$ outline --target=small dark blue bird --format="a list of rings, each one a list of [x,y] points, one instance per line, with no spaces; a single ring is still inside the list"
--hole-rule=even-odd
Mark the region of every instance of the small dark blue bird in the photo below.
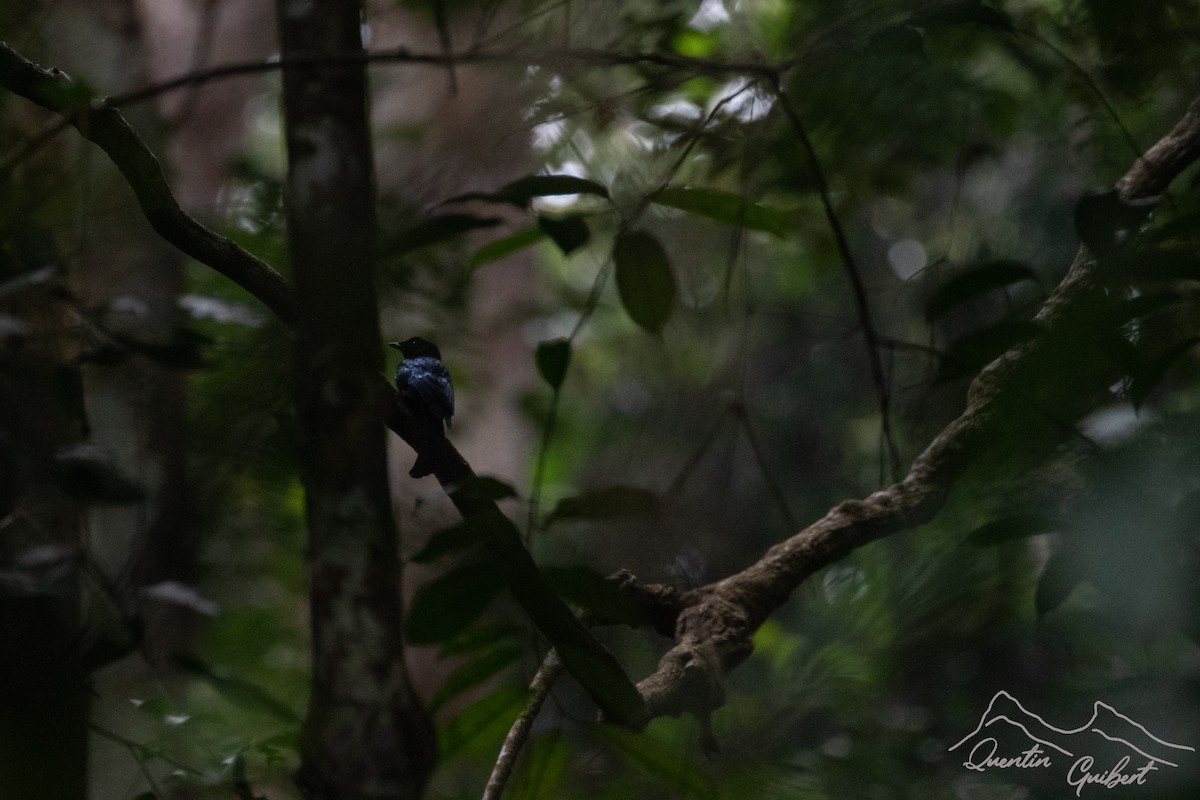
[[[420,439],[417,460],[410,472],[411,477],[418,478],[430,474],[434,471],[424,454],[435,440],[446,436],[442,425],[450,426],[454,410],[454,391],[450,376],[436,345],[420,337],[413,337],[401,342],[393,342],[388,344],[402,353],[403,359],[397,367],[395,378],[396,388],[405,404],[418,415]]]

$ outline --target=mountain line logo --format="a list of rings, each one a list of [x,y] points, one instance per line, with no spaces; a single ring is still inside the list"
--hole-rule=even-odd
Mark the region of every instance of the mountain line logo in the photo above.
[[[1146,784],[1154,772],[1179,766],[1183,759],[1196,752],[1194,747],[1171,742],[1154,735],[1146,727],[1101,701],[1094,702],[1091,718],[1078,728],[1057,728],[1027,709],[1009,692],[1000,689],[993,697],[975,729],[949,748],[950,752],[958,750],[967,756],[962,766],[979,773],[994,770],[1064,770],[1066,782],[1080,798],[1083,788],[1090,785],[1106,789]]]

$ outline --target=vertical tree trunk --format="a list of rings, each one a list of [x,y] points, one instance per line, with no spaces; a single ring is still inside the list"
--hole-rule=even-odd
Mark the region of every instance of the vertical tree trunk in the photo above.
[[[54,300],[41,294],[30,302],[0,306],[0,312],[29,322],[29,339],[17,348],[0,347],[0,798],[56,798],[82,800],[86,797],[87,723],[90,696],[86,669],[82,663],[79,568],[79,513],[74,503],[63,491],[55,453],[77,442],[83,425],[67,385],[79,376],[58,361],[61,334]]]
[[[428,719],[414,698],[402,660],[399,564],[387,483],[382,399],[377,387],[383,366],[373,274],[375,223],[373,164],[367,115],[365,66],[353,58],[361,52],[361,4],[355,0],[279,0],[277,5],[283,61],[343,54],[346,63],[291,66],[284,70],[284,103],[289,167],[287,199],[289,239],[297,296],[297,335],[294,354],[295,400],[302,437],[300,459],[306,490],[313,646],[313,687],[302,735],[302,763],[298,780],[309,798],[319,799],[417,798],[432,765],[434,740]]]

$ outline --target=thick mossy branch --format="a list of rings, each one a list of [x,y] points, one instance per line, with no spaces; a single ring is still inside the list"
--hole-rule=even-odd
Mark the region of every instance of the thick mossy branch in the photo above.
[[[684,594],[674,630],[675,645],[661,658],[657,671],[638,684],[651,716],[693,713],[703,719],[722,703],[724,674],[749,656],[755,631],[807,577],[873,540],[929,522],[944,503],[952,485],[968,469],[1013,452],[1034,459],[1062,437],[1062,420],[1073,420],[1098,402],[1120,369],[1101,354],[1092,336],[1109,300],[1094,273],[1094,262],[1082,246],[1067,274],[1036,315],[1040,333],[988,365],[971,383],[966,410],[940,433],[913,464],[905,479],[864,499],[843,502],[808,527],[770,549],[760,560],[737,574]],[[1195,100],[1181,121],[1139,160],[1116,185],[1122,200],[1133,201],[1160,195],[1178,174],[1200,157],[1200,99]]]

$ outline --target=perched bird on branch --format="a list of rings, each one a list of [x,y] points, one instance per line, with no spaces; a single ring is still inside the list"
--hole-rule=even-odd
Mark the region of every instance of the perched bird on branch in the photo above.
[[[397,367],[395,378],[396,387],[401,399],[418,420],[417,460],[409,472],[411,477],[417,478],[434,473],[427,454],[431,446],[446,435],[443,424],[449,428],[454,411],[454,391],[450,376],[436,345],[420,337],[413,337],[401,342],[393,342],[388,345],[400,351],[404,358]]]

